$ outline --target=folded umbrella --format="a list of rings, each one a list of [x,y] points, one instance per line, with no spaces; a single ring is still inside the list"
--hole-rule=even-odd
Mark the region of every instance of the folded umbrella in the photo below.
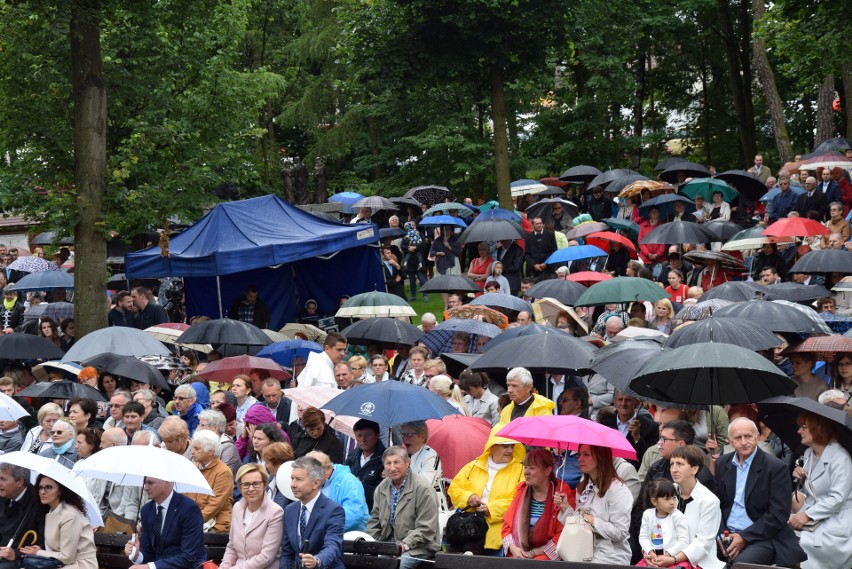
[[[47,399],[58,399],[67,400],[77,398],[85,398],[92,399],[96,401],[108,401],[108,399],[98,390],[88,385],[69,380],[57,380],[46,382],[36,382],[19,391],[16,395],[22,397],[31,397]]]
[[[736,345],[720,343],[692,344],[666,351],[646,363],[630,383],[630,388],[639,394],[677,403],[720,405],[752,403],[780,395],[791,395],[796,387],[796,383],[768,360],[755,352]]]
[[[341,331],[350,343],[361,345],[377,342],[385,345],[402,346],[413,346],[423,335],[423,331],[409,323],[393,318],[367,318],[354,323]]]
[[[397,381],[383,381],[364,385],[344,391],[321,408],[333,411],[337,415],[346,415],[374,421],[384,428],[407,422],[431,419],[439,419],[449,415],[459,414],[457,410],[440,396],[420,387]]]
[[[144,362],[133,356],[126,356],[109,353],[103,353],[84,361],[82,365],[94,367],[100,372],[106,372],[110,374],[163,389],[170,390],[168,384],[158,369],[152,365]]]
[[[559,450],[578,450],[580,445],[586,445],[610,448],[614,457],[636,460],[636,452],[626,437],[617,430],[584,418],[572,415],[548,415],[550,416],[519,417],[501,429],[497,435],[512,439],[530,446],[540,446],[553,448]]]
[[[450,415],[440,419],[431,419],[426,421],[428,432],[428,444],[437,452],[440,457],[445,480],[452,480],[465,465],[479,457],[482,453],[491,431],[491,425],[482,418],[459,415]]]
[[[790,269],[790,273],[803,273],[807,274],[826,273],[833,272],[847,274],[852,274],[852,252],[842,249],[821,249],[819,250],[810,252],[801,257]]]
[[[527,291],[526,296],[536,299],[548,297],[553,298],[566,305],[573,306],[577,300],[587,289],[585,286],[571,280],[561,279],[546,279],[534,285]]]

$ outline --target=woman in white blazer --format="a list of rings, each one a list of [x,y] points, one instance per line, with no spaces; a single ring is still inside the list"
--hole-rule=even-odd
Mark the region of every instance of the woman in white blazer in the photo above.
[[[696,479],[696,474],[704,463],[702,452],[693,446],[682,446],[672,451],[670,458],[670,468],[673,481],[677,484],[680,495],[679,508],[683,511],[689,530],[691,540],[687,546],[673,558],[669,556],[663,556],[663,559],[657,558],[660,566],[667,566],[686,561],[695,566],[699,566],[703,569],[724,569],[725,564],[716,557],[716,538],[721,522],[722,517],[719,499]]]
[[[283,529],[283,510],[267,496],[268,475],[264,467],[256,462],[241,466],[236,475],[236,481],[243,498],[233,506],[229,540],[219,569],[278,569]]]

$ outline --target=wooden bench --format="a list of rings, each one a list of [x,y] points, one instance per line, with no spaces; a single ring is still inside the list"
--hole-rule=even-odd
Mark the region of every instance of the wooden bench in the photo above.
[[[99,532],[95,532],[94,536],[97,552],[98,566],[102,569],[127,569],[133,564],[124,552],[124,547],[130,537],[130,535]],[[204,542],[207,553],[207,559],[219,564],[223,558],[230,534],[224,533],[204,533]]]
[[[344,541],[343,545],[344,553],[344,565],[349,569],[396,569],[399,564],[400,547],[395,542],[389,542],[367,541],[363,539]]]
[[[541,560],[508,558],[485,556],[478,556],[455,554],[437,553],[435,561],[435,569],[542,569]],[[630,565],[621,565],[555,561],[545,566],[550,569],[601,569],[605,567],[609,569],[636,569]]]

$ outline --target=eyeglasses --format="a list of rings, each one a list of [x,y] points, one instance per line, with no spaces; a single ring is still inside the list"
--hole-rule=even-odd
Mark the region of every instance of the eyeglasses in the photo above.
[[[260,480],[255,482],[248,482],[240,483],[239,486],[242,490],[255,489],[260,489],[263,484]]]
[[[191,399],[187,397],[175,396],[173,399],[176,401],[183,401]]]
[[[49,434],[53,436],[58,435],[69,433],[69,431],[59,430],[51,430]]]
[[[672,442],[676,442],[679,440],[674,438],[660,437],[659,440],[661,443]]]
[[[426,379],[431,379],[435,377],[437,375],[435,374],[424,374]]]
[[[124,406],[121,404],[110,404],[109,407],[112,408],[120,408]]]
[[[38,492],[41,493],[45,493],[53,491],[56,487],[52,485],[46,485],[44,486],[39,486],[38,488]]]
[[[847,361],[845,362],[838,362],[836,365],[840,367],[847,367],[852,366],[852,361]]]

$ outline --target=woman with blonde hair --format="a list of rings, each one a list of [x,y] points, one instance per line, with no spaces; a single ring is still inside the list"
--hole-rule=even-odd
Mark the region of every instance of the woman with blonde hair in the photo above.
[[[364,380],[367,375],[367,367],[368,367],[366,358],[360,355],[351,356],[347,361],[351,368],[354,381],[364,384]]]
[[[661,332],[667,334],[671,334],[673,327],[674,310],[671,302],[668,298],[658,301],[654,306],[654,316],[650,322],[651,326]]]
[[[445,375],[438,375],[431,378],[429,382],[429,389],[446,400],[451,405],[465,415],[470,416],[470,411],[464,401],[460,388],[454,384],[451,378]]]

